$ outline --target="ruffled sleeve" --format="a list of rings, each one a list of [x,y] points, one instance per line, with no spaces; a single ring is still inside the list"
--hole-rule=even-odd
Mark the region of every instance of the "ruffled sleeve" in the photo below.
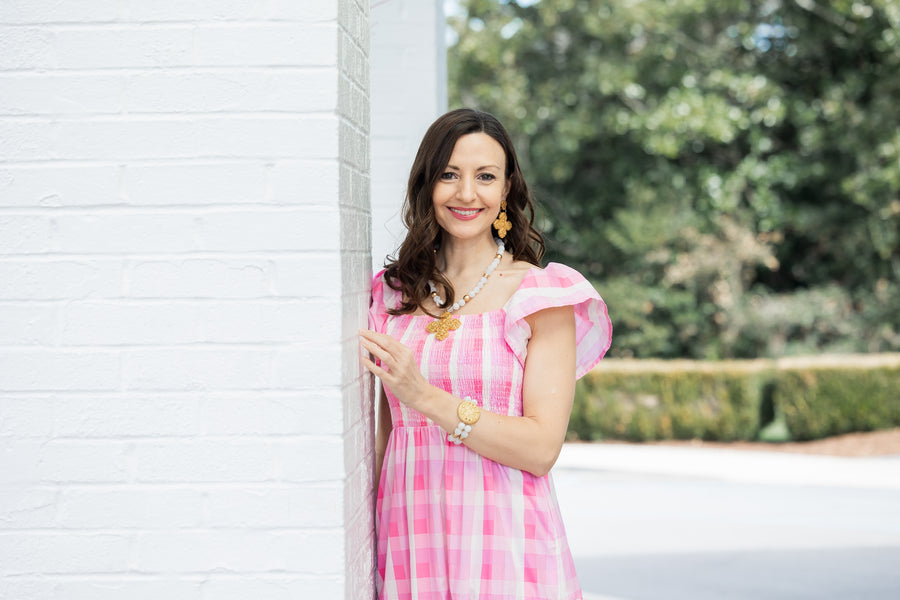
[[[377,332],[384,332],[387,317],[384,293],[386,286],[384,282],[384,275],[385,271],[382,270],[375,275],[373,279],[370,305],[368,313],[368,328]]]
[[[387,308],[398,308],[401,303],[401,292],[390,287],[385,281],[385,270],[381,270],[373,278],[370,305],[368,313],[369,328],[375,331],[383,333],[385,332],[388,315]]]
[[[531,336],[531,327],[524,318],[546,308],[574,306],[576,333],[576,378],[582,377],[598,363],[610,347],[612,328],[605,303],[590,283],[576,270],[558,263],[550,263],[543,270],[535,268],[526,275],[518,289],[505,306],[505,341],[514,352],[521,363],[525,363],[528,342]]]

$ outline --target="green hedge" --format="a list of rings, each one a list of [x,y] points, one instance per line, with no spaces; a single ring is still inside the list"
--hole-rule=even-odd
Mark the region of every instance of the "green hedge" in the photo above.
[[[872,368],[848,368],[834,367],[814,369],[791,368],[779,371],[776,376],[774,401],[782,410],[786,424],[793,438],[797,440],[811,440],[851,432],[876,430],[900,425],[900,367],[883,367]]]
[[[800,440],[815,439],[841,433],[900,427],[900,355],[888,355],[838,356],[798,359],[712,362],[686,361],[605,360],[578,383],[569,429],[569,439],[593,440],[609,438],[636,441],[675,439],[696,439],[726,441],[759,439],[761,431],[775,421],[782,428],[786,425],[785,437]]]

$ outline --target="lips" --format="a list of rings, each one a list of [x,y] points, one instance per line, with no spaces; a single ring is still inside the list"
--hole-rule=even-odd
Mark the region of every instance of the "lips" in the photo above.
[[[473,218],[477,216],[483,209],[463,209],[448,207],[449,211],[459,218],[466,219]]]

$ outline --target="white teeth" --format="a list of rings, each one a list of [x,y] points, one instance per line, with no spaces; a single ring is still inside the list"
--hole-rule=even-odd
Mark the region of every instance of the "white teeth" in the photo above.
[[[449,208],[453,212],[459,214],[463,216],[471,216],[478,213],[480,209],[465,210],[453,208]]]

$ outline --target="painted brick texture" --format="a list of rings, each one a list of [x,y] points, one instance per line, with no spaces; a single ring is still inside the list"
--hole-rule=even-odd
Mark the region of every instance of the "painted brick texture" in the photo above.
[[[365,324],[371,269],[369,187],[369,8],[367,0],[136,2],[101,0],[77,3],[6,0],[0,4],[0,599],[69,599],[372,598],[372,385],[359,364],[356,330]]]

